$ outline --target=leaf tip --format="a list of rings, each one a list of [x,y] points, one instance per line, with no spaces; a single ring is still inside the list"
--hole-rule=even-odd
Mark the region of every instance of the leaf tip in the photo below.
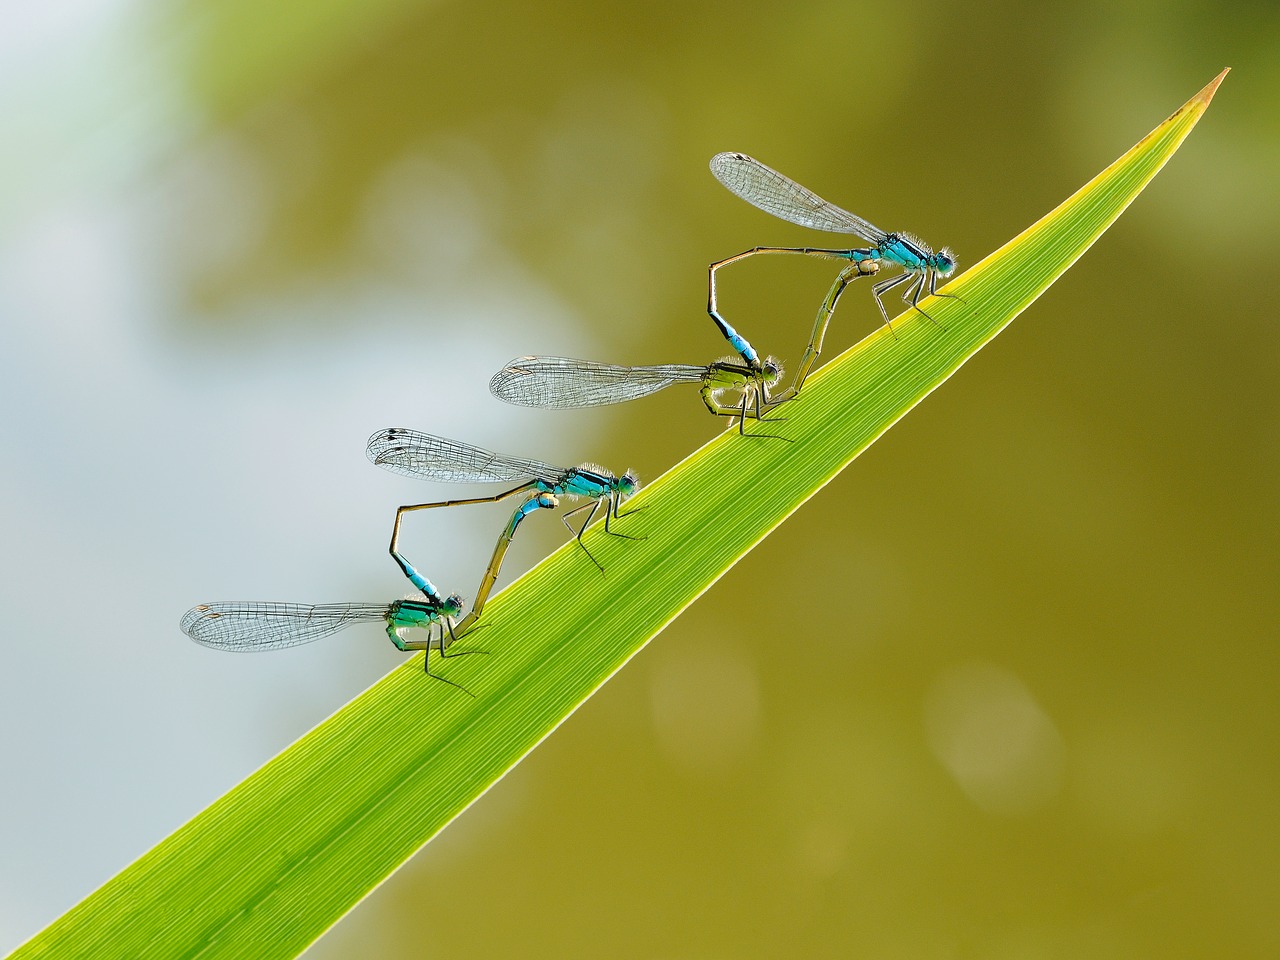
[[[1221,83],[1229,72],[1231,68],[1227,66],[1218,76],[1199,92],[1196,96],[1192,98],[1192,103],[1199,103],[1206,107],[1212,99]]]

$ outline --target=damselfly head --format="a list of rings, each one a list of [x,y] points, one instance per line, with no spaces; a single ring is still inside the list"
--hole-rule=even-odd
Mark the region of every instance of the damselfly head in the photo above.
[[[933,256],[933,266],[937,274],[943,278],[949,277],[954,271],[956,267],[956,259],[951,249],[947,247],[943,247],[938,253]]]
[[[780,363],[773,357],[768,357],[763,362],[761,369],[763,382],[768,386],[774,386],[781,378],[783,373],[783,369]]]
[[[629,497],[635,493],[640,487],[640,483],[636,474],[632,470],[627,470],[617,481],[617,491],[624,497]]]
[[[441,601],[439,608],[440,613],[449,618],[455,618],[460,615],[464,607],[464,599],[459,593],[453,593]]]

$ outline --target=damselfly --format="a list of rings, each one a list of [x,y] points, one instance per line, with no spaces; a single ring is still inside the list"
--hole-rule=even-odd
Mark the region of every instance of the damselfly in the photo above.
[[[781,378],[781,369],[772,357],[754,366],[725,359],[706,366],[675,364],[643,366],[623,366],[561,357],[525,356],[512,361],[490,379],[490,390],[496,397],[510,403],[527,406],[561,408],[607,405],[644,397],[676,384],[699,383],[702,400],[709,411],[715,415],[739,418],[739,432],[745,435],[745,422],[749,415],[763,421],[763,408],[772,403],[768,390]],[[731,405],[721,401],[726,391],[737,391],[741,402]]]
[[[709,163],[714,176],[733,193],[762,210],[788,222],[818,230],[855,235],[875,246],[863,248],[835,249],[804,247],[756,247],[709,266],[709,312],[721,330],[731,329],[717,311],[715,274],[721,267],[756,254],[791,253],[850,261],[833,290],[831,309],[849,279],[864,272],[863,263],[902,267],[903,274],[875,283],[872,288],[885,324],[892,328],[882,297],[890,290],[906,282],[902,300],[937,324],[918,304],[926,286],[930,295],[953,297],[936,291],[937,279],[950,277],[957,263],[949,247],[936,252],[918,238],[904,232],[887,233],[848,211],[829,203],[796,182],[745,154],[729,152],[717,154]]]
[[[639,480],[630,470],[619,477],[592,463],[566,469],[531,459],[508,457],[468,444],[403,428],[387,428],[370,436],[366,453],[373,463],[408,477],[449,482],[519,482],[517,486],[492,496],[407,505],[398,508],[391,545],[391,553],[405,569],[396,547],[403,513],[436,507],[493,502],[522,493],[530,494],[525,505],[530,513],[537,508],[528,506],[543,493],[558,497],[588,498],[591,502],[568,512],[561,519],[592,562],[603,572],[603,568],[583,543],[583,533],[600,508],[605,507],[605,532],[628,539],[637,539],[610,529],[610,520],[620,518],[619,505],[639,488]],[[589,508],[589,514],[576,532],[569,523],[569,518]]]
[[[517,508],[499,538],[476,595],[472,611],[459,621],[464,599],[456,593],[446,597],[397,555],[411,581],[426,595],[426,599],[401,599],[388,604],[338,603],[312,605],[275,602],[226,602],[198,605],[185,614],[180,627],[192,640],[212,648],[231,651],[254,651],[282,649],[318,640],[355,623],[384,621],[388,637],[401,652],[425,650],[424,672],[469,693],[463,686],[429,671],[429,651],[437,648],[442,658],[480,651],[445,652],[461,636],[472,630],[496,581],[507,550],[522,519],[534,510],[559,506],[556,497],[541,492]],[[426,628],[426,639],[406,640],[400,634],[401,629]]]
[[[357,623],[384,621],[387,635],[397,648],[406,652],[421,650],[428,651],[423,667],[426,673],[467,692],[462,686],[429,671],[429,652],[434,647],[444,657],[448,646],[455,640],[454,621],[462,611],[463,601],[459,595],[453,594],[438,601],[410,599],[397,600],[389,604],[355,603],[302,604],[275,602],[222,602],[198,605],[187,612],[181,620],[181,628],[192,640],[211,648],[230,651],[257,651],[282,649],[315,641]],[[410,628],[426,628],[425,639],[406,640],[399,631]],[[453,655],[461,655],[470,651],[456,651]]]

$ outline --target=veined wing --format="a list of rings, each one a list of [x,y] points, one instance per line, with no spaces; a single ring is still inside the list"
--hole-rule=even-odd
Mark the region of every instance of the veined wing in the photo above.
[[[706,373],[706,367],[687,365],[623,366],[559,357],[525,356],[512,361],[490,380],[490,390],[496,397],[510,403],[538,407],[579,407],[618,403],[646,396],[677,383],[701,382]]]
[[[181,628],[193,641],[212,648],[233,651],[282,649],[311,642],[332,634],[354,623],[385,620],[389,608],[387,604],[343,603],[313,605],[273,602],[223,602],[196,606],[186,613],[181,620]]]
[[[830,232],[854,234],[873,244],[879,244],[887,237],[886,233],[859,217],[828,202],[789,178],[745,154],[727,152],[715,155],[710,162],[711,172],[727,189],[758,208],[776,217],[802,226]]]
[[[450,482],[509,482],[536,478],[555,479],[566,473],[565,469],[534,460],[507,457],[472,445],[403,428],[387,428],[369,437],[366,456],[374,463],[404,476]]]

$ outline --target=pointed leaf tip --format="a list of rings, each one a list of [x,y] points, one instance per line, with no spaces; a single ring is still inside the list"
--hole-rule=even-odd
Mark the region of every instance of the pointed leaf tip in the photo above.
[[[1218,76],[1199,92],[1196,96],[1192,98],[1192,102],[1200,102],[1206,107],[1212,99],[1219,86],[1229,72],[1231,68],[1227,67]]]

